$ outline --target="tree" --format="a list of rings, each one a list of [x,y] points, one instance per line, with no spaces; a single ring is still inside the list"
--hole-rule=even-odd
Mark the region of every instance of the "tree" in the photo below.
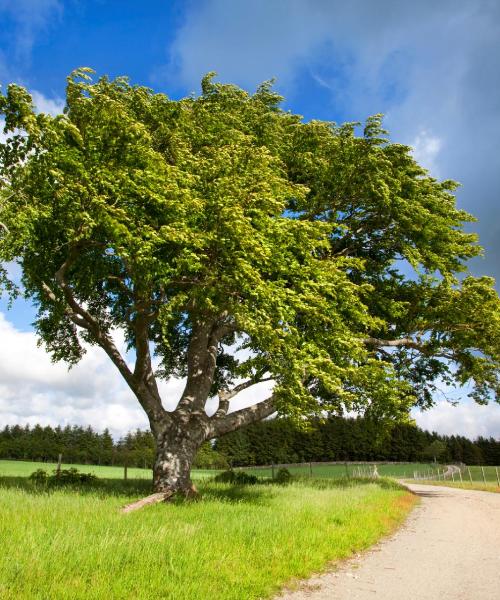
[[[436,463],[438,459],[440,459],[444,456],[447,451],[447,447],[445,443],[439,440],[434,440],[430,445],[426,447],[422,453],[422,457],[432,460]]]
[[[101,346],[146,411],[156,443],[154,489],[168,496],[176,491],[191,494],[190,468],[197,449],[206,441],[278,412],[296,420],[355,409],[377,419],[405,420],[412,406],[430,407],[437,383],[472,383],[472,395],[479,403],[499,394],[500,304],[491,278],[466,275],[466,260],[481,253],[474,235],[463,231],[463,224],[473,219],[454,205],[455,182],[435,180],[413,160],[410,147],[390,142],[378,116],[370,118],[359,136],[356,125],[309,121],[280,109],[281,99],[266,82],[252,95],[234,86],[214,83],[212,73],[203,78],[201,96],[175,100],[128,82],[126,78],[92,80],[90,69],[82,68],[69,75],[64,115],[36,114],[29,93],[20,86],[10,85],[0,100],[8,140],[0,145],[0,262],[16,261],[22,269],[22,290],[2,270],[2,287],[13,296],[21,292],[38,307],[35,330],[54,360],[77,364],[88,344]],[[275,385],[268,399],[250,407],[230,412],[230,401],[242,390],[271,379]],[[185,388],[175,411],[165,410],[156,381],[171,377],[186,377]],[[123,330],[133,364],[120,352],[113,333]],[[206,400],[218,395],[219,406],[211,417],[205,411]]]

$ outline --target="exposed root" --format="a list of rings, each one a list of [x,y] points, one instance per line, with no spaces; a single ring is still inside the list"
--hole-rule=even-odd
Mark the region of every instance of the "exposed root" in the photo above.
[[[180,496],[186,500],[194,500],[199,499],[200,495],[195,486],[191,483],[190,487],[184,490],[160,492],[157,492],[125,506],[121,510],[122,513],[128,513],[142,508],[145,506],[162,502],[166,502]]]
[[[121,511],[123,513],[128,513],[142,508],[147,505],[154,504],[164,501],[166,501],[173,495],[172,492],[158,492],[160,493],[155,493],[123,507]]]

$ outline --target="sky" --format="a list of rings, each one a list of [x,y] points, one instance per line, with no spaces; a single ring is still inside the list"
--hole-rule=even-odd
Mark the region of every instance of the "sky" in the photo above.
[[[363,121],[371,114],[382,113],[393,140],[413,146],[415,156],[435,177],[460,181],[456,202],[479,220],[468,228],[478,232],[486,254],[470,263],[473,274],[500,277],[500,2],[496,0],[349,0],[151,0],[140,2],[133,0],[0,0],[0,85],[15,82],[28,87],[39,110],[55,114],[62,110],[66,75],[79,66],[90,66],[100,75],[128,75],[134,83],[146,85],[175,98],[198,92],[202,75],[216,70],[219,79],[252,90],[261,82],[275,77],[277,90],[286,97],[286,108],[310,118],[334,121]],[[145,415],[100,348],[90,348],[81,364],[69,372],[64,364],[54,364],[36,341],[31,325],[34,317],[32,307],[19,299],[9,311],[5,299],[0,299],[0,425],[19,423],[65,424],[77,423],[110,429],[116,437],[133,428],[147,426]],[[414,415],[419,426],[445,434],[500,436],[500,405],[477,406],[467,399],[465,390],[448,390],[437,397],[435,409]],[[181,380],[162,384],[166,407],[173,407],[182,389]],[[234,408],[265,398],[269,390],[265,384],[235,401]],[[450,399],[460,403],[452,407]]]

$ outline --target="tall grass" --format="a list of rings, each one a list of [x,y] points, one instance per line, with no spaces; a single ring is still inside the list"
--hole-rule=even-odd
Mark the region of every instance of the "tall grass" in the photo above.
[[[147,481],[126,482],[110,481],[93,490],[58,489],[50,492],[35,489],[22,478],[0,478],[0,541],[0,596],[2,600],[25,599],[80,599],[247,600],[268,597],[293,578],[301,578],[323,568],[326,562],[345,557],[372,544],[402,520],[415,501],[414,497],[394,484],[350,481],[299,481],[287,486],[265,485],[238,487],[203,480],[199,486],[204,498],[199,502],[157,505],[124,516],[119,509],[147,488]]]

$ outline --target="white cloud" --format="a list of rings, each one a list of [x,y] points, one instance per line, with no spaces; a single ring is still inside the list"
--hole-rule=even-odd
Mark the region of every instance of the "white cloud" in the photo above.
[[[38,346],[35,332],[18,331],[0,311],[0,424],[78,424],[89,425],[101,429],[108,427],[115,436],[120,436],[132,429],[148,427],[146,415],[112,363],[100,348],[88,347],[87,352],[81,362],[70,371],[64,363],[52,363],[44,348]],[[175,408],[184,387],[184,380],[174,379],[167,382],[159,381],[159,387],[165,408],[170,411]],[[267,397],[269,388],[267,383],[241,393],[230,406],[232,410],[251,405]],[[122,334],[115,334],[115,340],[121,352],[125,355],[125,346]],[[211,401],[207,407],[209,412],[214,412],[216,401]]]
[[[439,169],[437,165],[437,161],[439,153],[442,148],[442,141],[438,137],[434,136],[426,129],[421,129],[411,144],[410,144],[413,148],[413,154],[416,161],[432,173],[433,177],[439,177]]]
[[[493,402],[485,406],[479,405],[468,399],[456,406],[444,401],[440,401],[430,410],[422,412],[415,411],[413,415],[418,425],[424,429],[448,435],[462,435],[475,440],[477,436],[500,438],[500,405]]]
[[[100,348],[90,347],[81,362],[70,371],[63,363],[54,364],[43,348],[38,347],[35,333],[18,331],[0,312],[0,422],[6,424],[23,423],[65,424],[69,423],[90,424],[99,428],[108,427],[117,436],[132,428],[147,426],[147,420],[141,408],[115,368]],[[119,343],[120,349],[124,352],[123,338]]]
[[[34,104],[37,112],[44,113],[48,114],[52,116],[56,116],[62,113],[64,108],[65,102],[60,98],[48,98],[40,92],[36,90],[32,90],[31,93]]]
[[[5,125],[5,120],[0,118],[0,143],[4,143],[7,140],[8,136],[9,135],[5,134],[3,130]]]

